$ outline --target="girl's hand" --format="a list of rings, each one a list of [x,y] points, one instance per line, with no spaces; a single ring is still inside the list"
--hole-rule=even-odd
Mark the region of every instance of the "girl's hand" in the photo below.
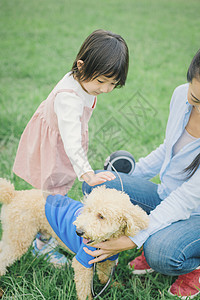
[[[132,249],[136,247],[136,246],[129,237],[125,236],[123,236],[117,239],[113,239],[108,241],[102,242],[98,244],[93,245],[90,247],[99,248],[99,250],[92,251],[90,250],[86,247],[83,248],[86,253],[96,258],[88,262],[91,264],[99,262],[112,256],[118,253],[123,251]]]
[[[82,175],[81,177],[88,185],[93,186],[104,183],[104,182],[112,180],[116,178],[114,174],[108,171],[102,172],[95,174],[95,173],[91,171],[92,172],[88,172]]]

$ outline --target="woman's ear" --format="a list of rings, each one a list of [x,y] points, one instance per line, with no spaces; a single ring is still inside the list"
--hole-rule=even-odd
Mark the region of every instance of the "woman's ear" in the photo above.
[[[84,63],[82,60],[78,60],[77,63],[77,67],[79,71],[80,71]]]

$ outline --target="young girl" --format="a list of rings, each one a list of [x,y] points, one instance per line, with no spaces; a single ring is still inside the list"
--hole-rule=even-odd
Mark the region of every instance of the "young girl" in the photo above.
[[[90,185],[95,185],[116,178],[111,172],[104,172],[100,174],[95,174],[90,165],[87,158],[88,142],[88,123],[97,101],[97,95],[110,92],[117,87],[122,87],[125,83],[127,75],[129,58],[127,44],[121,36],[108,31],[100,30],[96,30],[88,36],[82,45],[70,72],[66,74],[51,92],[46,100],[42,102],[34,114],[24,131],[21,137],[13,169],[14,173],[29,183],[36,188],[41,189],[48,194],[53,194],[58,193],[63,195],[67,193],[72,186],[77,176],[80,181],[85,181]],[[45,245],[37,240],[36,247],[40,248]]]
[[[124,191],[129,194],[132,202],[141,206],[145,211],[149,213],[149,227],[139,233],[133,238],[122,237],[121,239],[106,242],[93,246],[101,249],[90,253],[86,248],[87,253],[99,258],[92,261],[99,261],[124,250],[143,246],[144,252],[128,265],[133,268],[133,274],[144,274],[148,272],[156,271],[164,274],[178,277],[169,289],[169,293],[175,297],[179,296],[183,299],[191,299],[197,295],[200,291],[200,175],[200,49],[193,59],[189,67],[187,75],[188,83],[182,85],[176,88],[173,94],[170,106],[170,112],[167,125],[165,140],[160,146],[146,157],[139,160],[134,171],[131,176],[121,173],[120,175],[123,182]],[[115,181],[105,183],[107,187],[121,189],[121,185],[117,177]],[[161,183],[158,185],[148,181],[160,172],[160,179]],[[89,194],[91,189],[86,183],[83,187],[84,192]]]

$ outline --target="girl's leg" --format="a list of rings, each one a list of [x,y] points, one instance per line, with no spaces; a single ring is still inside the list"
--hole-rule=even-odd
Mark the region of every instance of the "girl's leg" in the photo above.
[[[175,276],[189,273],[196,269],[200,264],[200,234],[199,236],[200,229],[200,216],[192,216],[188,219],[179,221],[159,231],[148,238],[144,245],[144,251],[146,259],[151,268],[155,269],[154,270],[163,274]]]
[[[136,178],[131,176],[124,173],[120,173],[116,174],[117,173],[113,172],[117,178],[111,181],[107,181],[100,185],[106,185],[107,188],[114,188],[118,190],[123,191],[122,190],[126,193],[130,196],[130,199],[133,204],[138,205],[142,208],[148,213],[156,207],[161,201],[157,193],[157,185],[153,183],[152,182],[142,178]],[[82,188],[84,194],[89,194],[96,186],[93,187],[84,182]],[[122,183],[120,181],[119,176],[120,176]],[[95,171],[98,172],[103,172],[101,171]],[[123,189],[122,188],[122,184],[123,185]]]

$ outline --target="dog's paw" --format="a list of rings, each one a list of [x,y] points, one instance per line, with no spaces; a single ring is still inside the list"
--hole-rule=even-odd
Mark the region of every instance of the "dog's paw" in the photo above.
[[[101,274],[98,275],[100,283],[102,284],[106,284],[109,278],[110,277],[104,274],[99,275]]]
[[[110,275],[109,271],[111,270],[104,270],[98,269],[98,278],[101,284],[106,284],[110,276]]]
[[[2,276],[6,274],[7,270],[8,269],[4,268],[0,265],[0,276]]]

